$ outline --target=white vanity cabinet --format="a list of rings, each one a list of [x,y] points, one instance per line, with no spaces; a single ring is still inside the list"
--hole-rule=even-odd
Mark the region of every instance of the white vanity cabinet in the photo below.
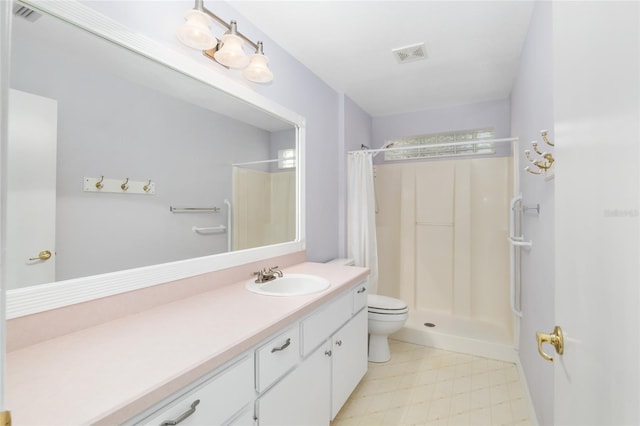
[[[301,363],[290,373],[259,397],[256,403],[256,418],[259,426],[283,425],[328,425],[346,401],[366,372],[367,368],[367,322],[366,301],[366,284],[364,281],[299,322],[301,341]],[[262,376],[260,364],[256,370],[257,377]]]
[[[362,309],[352,319],[333,335],[331,340],[332,346],[332,364],[331,375],[332,379],[331,400],[331,420],[335,417],[364,375],[367,370],[367,352],[368,340],[367,329],[368,324],[367,309]]]
[[[293,371],[258,399],[256,403],[256,417],[260,426],[288,426],[311,425],[329,425],[330,402],[331,360],[330,353],[331,347],[330,342],[326,342],[307,358]]]
[[[171,424],[190,425],[269,426],[328,425],[344,404],[366,372],[367,368],[367,333],[366,282],[361,282],[310,314],[279,332],[243,355],[238,362],[188,391],[137,424],[150,425],[162,425],[165,421],[176,422]]]
[[[247,417],[238,413],[252,402],[255,397],[254,382],[254,361],[252,356],[245,356],[243,359],[189,391],[143,420],[136,424],[148,426],[153,426],[179,424],[183,426],[195,425],[221,425],[231,422],[237,425],[252,425],[246,422]]]

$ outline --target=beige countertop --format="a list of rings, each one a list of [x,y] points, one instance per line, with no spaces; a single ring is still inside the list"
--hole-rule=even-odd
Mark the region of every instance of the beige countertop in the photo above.
[[[334,264],[303,263],[284,269],[285,273],[304,273],[322,276],[331,282],[330,288],[320,293],[304,296],[276,297],[254,294],[245,289],[246,281],[231,283],[216,290],[206,292],[99,325],[7,353],[6,401],[15,425],[38,425],[115,424],[123,422],[247,350],[283,327],[293,322],[366,277],[368,269]]]

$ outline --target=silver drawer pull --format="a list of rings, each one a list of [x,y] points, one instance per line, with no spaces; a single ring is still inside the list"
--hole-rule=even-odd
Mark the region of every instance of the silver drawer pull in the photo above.
[[[363,287],[358,290],[357,291],[358,294],[362,293],[366,291],[366,287]]]
[[[282,346],[278,347],[272,348],[271,353],[278,352],[276,351],[281,351],[285,349],[290,345],[291,341],[291,340],[289,337],[284,344]]]
[[[196,400],[191,404],[191,408],[187,411],[174,420],[167,420],[163,422],[160,426],[174,426],[180,423],[184,420],[189,417],[194,413],[195,413],[197,405],[200,403],[200,399]]]

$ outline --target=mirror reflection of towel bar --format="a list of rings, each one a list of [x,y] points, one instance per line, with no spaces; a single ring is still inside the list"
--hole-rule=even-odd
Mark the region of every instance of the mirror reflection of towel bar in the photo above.
[[[170,212],[175,213],[208,213],[206,212],[216,213],[220,211],[219,207],[204,208],[194,207],[176,207],[170,206]]]

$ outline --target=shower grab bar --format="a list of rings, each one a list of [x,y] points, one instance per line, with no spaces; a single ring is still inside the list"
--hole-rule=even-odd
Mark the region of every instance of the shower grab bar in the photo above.
[[[232,207],[231,203],[228,199],[224,199],[223,202],[226,205],[227,209],[227,231],[228,229],[227,236],[227,252],[230,252],[232,249],[232,234],[231,236],[232,228]]]
[[[223,233],[226,231],[226,227],[223,225],[217,225],[219,226],[209,227],[198,227],[194,226],[192,227],[192,231],[196,233],[205,233],[209,234],[218,233]]]
[[[510,243],[514,246],[523,247],[532,247],[532,241],[526,241],[522,240],[522,237],[518,238],[514,237],[509,237],[509,239]]]
[[[216,213],[220,211],[220,207],[176,207],[170,206],[170,212],[175,213]]]
[[[517,212],[516,205],[522,201],[522,195],[519,194],[512,198],[510,205],[510,235],[508,239],[510,243],[510,308],[515,315],[521,318],[522,316],[522,311],[517,308],[516,303],[516,273],[518,272],[516,266],[516,250],[518,247],[527,246],[531,247],[531,242],[523,241],[523,237],[515,237],[516,217]]]

